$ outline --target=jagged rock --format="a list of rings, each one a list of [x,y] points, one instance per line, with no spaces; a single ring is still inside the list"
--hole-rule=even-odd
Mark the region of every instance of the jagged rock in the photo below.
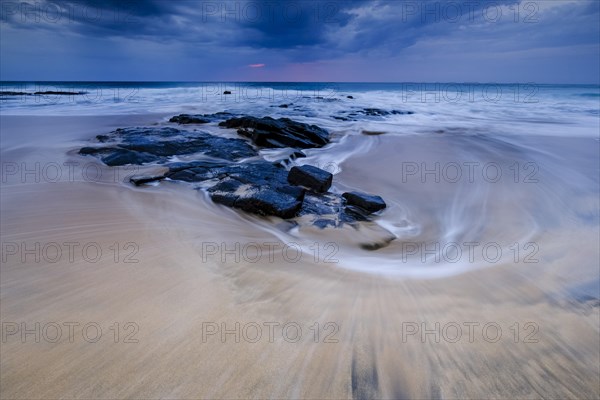
[[[315,125],[311,125],[294,121],[287,118],[274,119],[270,117],[259,118],[248,116],[237,118],[232,118],[218,124],[227,128],[238,128],[238,134],[248,137],[258,146],[272,148],[290,147],[299,148],[308,148],[321,147],[325,145],[329,142],[329,133],[325,130]]]
[[[347,204],[351,206],[356,206],[370,213],[376,212],[385,208],[386,208],[386,204],[380,196],[367,194],[365,193],[353,191],[354,192],[349,192],[343,193],[342,197],[346,199]]]
[[[319,168],[308,165],[302,166],[294,166],[290,171],[287,178],[291,184],[303,186],[311,189],[317,192],[326,192],[331,187],[333,176],[332,174]]]

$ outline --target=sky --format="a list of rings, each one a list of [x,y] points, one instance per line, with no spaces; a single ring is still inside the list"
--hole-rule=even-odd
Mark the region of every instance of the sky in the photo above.
[[[28,0],[14,1],[0,0],[0,80],[139,81],[304,81],[337,82],[465,82],[600,83],[600,0],[551,0],[539,1],[517,0],[427,0],[415,1],[393,0],[249,0],[245,1],[93,0]]]

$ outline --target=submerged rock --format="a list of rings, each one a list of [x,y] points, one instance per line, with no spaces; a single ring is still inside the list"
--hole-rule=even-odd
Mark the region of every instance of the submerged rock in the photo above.
[[[290,171],[287,178],[291,184],[303,186],[311,189],[317,192],[326,192],[331,187],[332,183],[333,175],[328,172],[316,167],[308,165],[302,166],[294,166]]]
[[[356,121],[359,116],[368,117],[368,119],[393,115],[411,115],[415,113],[411,111],[391,110],[386,110],[375,108],[365,108],[356,110],[339,112],[337,115],[331,115],[332,118],[344,121]]]
[[[165,178],[165,176],[163,175],[150,175],[146,176],[134,176],[130,178],[130,182],[137,186],[152,182],[159,181]]]
[[[80,95],[87,94],[87,92],[81,91],[77,92],[67,91],[38,91],[33,94],[38,95]]]
[[[237,128],[240,135],[248,137],[258,146],[272,148],[292,147],[297,148],[308,148],[321,147],[329,143],[329,132],[315,125],[313,125],[297,122],[287,118],[274,119],[270,117],[259,118],[248,116],[237,118],[232,118],[218,124],[227,128]]]
[[[363,135],[370,136],[376,136],[385,134],[385,132],[381,131],[375,131],[363,130],[362,133]]]

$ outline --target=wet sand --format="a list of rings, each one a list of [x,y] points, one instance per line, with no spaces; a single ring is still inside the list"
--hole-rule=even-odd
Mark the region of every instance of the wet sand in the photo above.
[[[391,398],[598,398],[600,394],[600,310],[593,298],[598,295],[598,262],[597,185],[598,142],[593,139],[532,139],[534,145],[588,156],[571,170],[590,178],[589,191],[562,196],[560,188],[541,198],[559,171],[541,168],[545,186],[514,191],[522,186],[493,186],[493,199],[485,211],[467,207],[452,218],[492,216],[475,235],[489,239],[508,234],[498,225],[505,214],[504,229],[539,244],[538,264],[500,262],[464,273],[435,278],[435,273],[418,277],[366,273],[355,268],[370,261],[377,270],[383,260],[398,257],[401,240],[376,252],[356,250],[356,241],[339,239],[338,263],[314,262],[314,254],[304,254],[296,263],[277,250],[269,260],[266,249],[257,263],[247,258],[236,262],[231,254],[222,263],[221,254],[206,256],[206,244],[281,243],[276,229],[258,229],[272,223],[212,204],[201,193],[170,181],[137,189],[121,182],[131,171],[103,169],[103,178],[91,179],[76,167],[74,178],[53,183],[31,176],[9,175],[2,183],[1,208],[3,255],[0,274],[0,310],[3,333],[0,365],[1,397],[9,399],[88,398]],[[341,188],[361,187],[391,199],[390,215],[405,215],[407,222],[421,220],[423,228],[410,240],[427,241],[448,230],[439,227],[445,216],[431,214],[454,194],[452,185],[406,185],[402,196],[393,196],[398,190],[390,164],[397,157],[449,161],[458,154],[448,137],[424,138],[381,135],[356,139],[375,141],[367,153],[350,158],[335,178]],[[2,167],[69,162],[94,162],[73,153],[92,136],[120,126],[155,122],[160,116],[105,117],[1,117]],[[315,240],[319,248],[336,241],[335,230],[318,232],[305,231],[299,240]],[[540,212],[548,224],[530,232],[520,217]],[[40,245],[40,260],[8,246]],[[58,243],[63,252],[60,261],[51,262],[56,256],[49,243]],[[70,261],[64,243],[79,243]],[[33,332],[22,337],[22,326],[34,331],[39,321],[39,342]],[[591,214],[591,223],[576,220],[576,216]],[[524,203],[524,212],[507,212]],[[56,325],[61,326],[62,337],[55,339]],[[373,171],[381,172],[376,179],[368,180]],[[501,152],[489,160],[503,160]],[[231,332],[221,336],[223,325]]]

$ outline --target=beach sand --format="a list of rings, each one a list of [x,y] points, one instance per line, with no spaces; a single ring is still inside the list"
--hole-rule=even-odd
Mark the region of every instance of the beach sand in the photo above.
[[[272,231],[257,229],[258,219],[212,204],[202,193],[172,182],[138,188],[122,182],[130,171],[104,167],[102,178],[93,179],[82,173],[84,163],[96,163],[73,152],[95,135],[123,126],[155,122],[160,116],[144,115],[123,117],[1,117],[3,175],[1,205],[3,257],[0,274],[0,311],[3,332],[0,366],[1,397],[7,399],[114,398],[303,398],[324,399],[363,398],[600,398],[600,308],[577,295],[595,292],[598,281],[598,225],[571,221],[571,213],[535,232],[541,262],[533,264],[502,262],[489,267],[434,279],[371,274],[338,264],[369,260],[369,252],[347,252],[348,243],[340,243],[339,263],[314,262],[311,255],[293,263],[277,250],[271,260],[264,256],[257,262],[204,255],[202,243],[263,243],[279,241]],[[335,179],[343,187],[360,187],[393,199],[391,159],[432,151],[431,158],[455,155],[448,137],[425,138],[382,135],[356,138],[375,141],[369,153],[356,156]],[[424,195],[417,186],[407,187],[404,198],[408,208],[423,204],[422,216],[432,221],[419,237],[434,237],[437,233],[430,210],[447,200],[452,186],[436,186]],[[598,143],[592,139],[556,139],[553,146],[572,147],[592,158],[582,162],[580,171],[597,173]],[[7,174],[6,168],[33,166],[39,161],[41,170],[53,162],[63,166],[63,177],[53,184],[44,174]],[[571,208],[594,210],[597,204],[588,192]],[[517,202],[549,202],[524,189]],[[515,214],[504,213],[519,235],[526,233]],[[494,229],[494,219],[481,230],[489,239],[506,230]],[[373,254],[394,257],[400,244],[395,243]],[[490,204],[487,213],[502,216],[504,202]],[[66,177],[65,162],[79,162],[72,179]],[[41,259],[21,251],[39,244]],[[320,241],[335,241],[335,229],[321,234]],[[54,263],[55,249],[48,243],[58,243],[63,257]],[[34,332],[22,336],[23,328],[35,331],[35,323],[40,323],[38,342]],[[71,261],[65,243],[77,243]],[[378,179],[369,181],[365,171],[379,171]],[[513,190],[509,187],[499,190],[499,199]],[[61,326],[61,337],[55,340],[56,325]],[[223,325],[230,332],[221,337]],[[458,339],[456,325],[463,330]]]

